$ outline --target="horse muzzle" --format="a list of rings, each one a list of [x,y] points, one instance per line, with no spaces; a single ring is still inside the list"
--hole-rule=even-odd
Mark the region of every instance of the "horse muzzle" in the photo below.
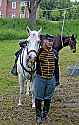
[[[76,51],[76,49],[72,49],[73,53],[77,52]]]

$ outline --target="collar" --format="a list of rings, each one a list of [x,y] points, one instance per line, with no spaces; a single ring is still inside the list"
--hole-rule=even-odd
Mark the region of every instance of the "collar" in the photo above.
[[[45,48],[44,50],[48,52],[51,51],[52,51],[52,47],[49,49]]]

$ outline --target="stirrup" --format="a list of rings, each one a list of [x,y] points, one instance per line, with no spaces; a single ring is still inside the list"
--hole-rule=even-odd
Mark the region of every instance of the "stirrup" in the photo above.
[[[17,76],[18,75],[17,70],[17,64],[14,64],[13,69],[12,67],[11,74],[14,74],[12,75]]]

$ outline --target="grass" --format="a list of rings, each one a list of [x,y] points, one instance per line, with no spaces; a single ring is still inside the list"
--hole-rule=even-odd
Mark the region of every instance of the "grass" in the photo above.
[[[3,91],[4,88],[4,92],[6,88],[10,86],[16,85],[17,84],[17,80],[15,76],[14,78],[10,73],[10,71],[14,62],[14,57],[15,59],[14,54],[18,48],[18,41],[12,40],[7,40],[3,41],[0,41],[0,87]]]

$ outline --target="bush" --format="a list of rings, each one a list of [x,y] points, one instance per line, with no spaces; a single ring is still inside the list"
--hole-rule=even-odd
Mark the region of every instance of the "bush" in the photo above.
[[[27,22],[29,21],[25,19],[0,19],[0,40],[10,40],[8,39],[12,40],[15,39],[15,40],[23,38],[25,39],[27,38],[27,34],[26,29],[27,25],[31,25]],[[47,33],[50,34],[54,35],[61,34],[61,32],[62,22],[56,21],[49,21],[41,20],[37,20],[36,24],[37,25],[33,27],[35,28],[33,29],[38,30],[42,27],[42,33],[45,34]],[[73,33],[77,34],[79,40],[79,20],[70,20],[72,21],[68,20],[68,21],[65,20],[64,30],[64,34],[69,35],[71,35]],[[33,30],[32,28],[31,30]]]
[[[2,19],[1,17],[0,22],[0,28],[7,28],[14,29],[19,30],[17,29],[21,30],[25,30],[26,27],[28,23],[28,20],[25,19],[13,18],[14,19],[8,18],[3,19],[5,18]]]
[[[6,30],[2,29],[0,31],[0,40],[11,40],[16,39],[14,40],[23,38],[26,39],[27,37],[27,33],[26,32],[21,30],[22,31],[18,31],[11,29],[6,29],[8,30],[4,29]]]

